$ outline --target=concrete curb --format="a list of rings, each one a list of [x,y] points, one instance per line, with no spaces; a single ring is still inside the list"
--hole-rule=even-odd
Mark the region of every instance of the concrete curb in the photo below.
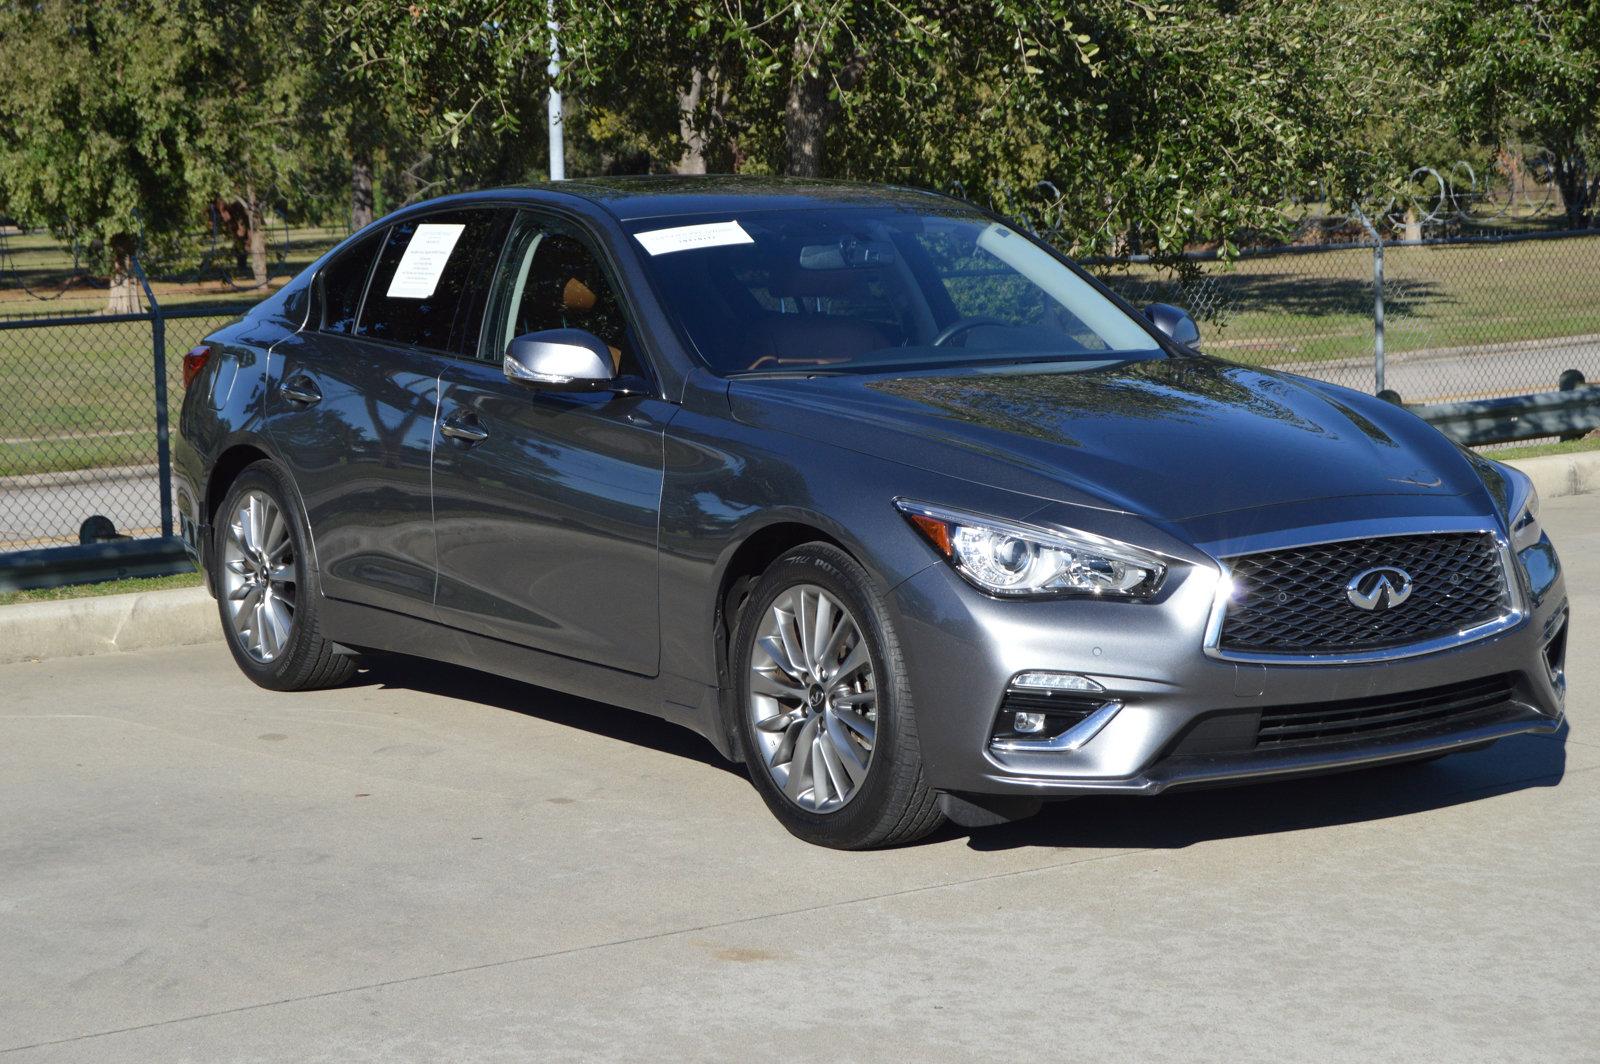
[[[194,644],[220,640],[222,632],[215,602],[203,587],[0,606],[0,664],[63,657],[71,657]]]
[[[61,657],[72,657],[221,641],[222,632],[215,602],[204,588],[180,589],[0,607],[0,664]],[[1529,474],[1544,499],[1600,491],[1600,451],[1514,460],[1510,464]]]
[[[1542,498],[1552,498],[1600,491],[1600,450],[1567,454],[1551,455],[1512,460],[1506,463],[1526,473],[1533,481]]]

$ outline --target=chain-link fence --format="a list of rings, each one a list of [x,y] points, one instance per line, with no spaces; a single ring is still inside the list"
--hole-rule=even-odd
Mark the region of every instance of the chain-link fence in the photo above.
[[[247,308],[207,305],[163,309],[152,300],[148,311],[133,315],[90,315],[0,319],[0,462],[0,553],[128,537],[158,537],[172,534],[171,498],[161,490],[169,471],[163,439],[171,430],[181,398],[181,354]]]
[[[1185,307],[1200,320],[1206,352],[1232,360],[1268,366],[1372,392],[1391,389],[1409,404],[1546,392],[1561,387],[1564,372],[1575,369],[1589,380],[1600,379],[1600,231],[1297,247],[1245,253],[1227,264],[1205,256],[1190,260],[1196,271],[1186,277],[1137,261],[1101,262],[1095,267],[1105,280],[1137,306],[1162,301]]]
[[[1177,273],[1136,260],[1094,263],[1092,267],[1137,306],[1162,301],[1186,307],[1201,321],[1204,350],[1219,357],[1291,371],[1372,392],[1390,388],[1409,404],[1545,392],[1574,385],[1573,370],[1590,379],[1600,378],[1600,231],[1420,241],[1348,243],[1247,252],[1230,263],[1197,255],[1192,270]],[[170,532],[170,512],[163,513],[161,435],[177,420],[182,353],[246,308],[236,305],[160,306],[147,284],[145,312],[132,315],[77,314],[0,320],[0,553],[70,544],[114,528],[118,535],[153,538]],[[165,381],[165,405],[156,379]]]

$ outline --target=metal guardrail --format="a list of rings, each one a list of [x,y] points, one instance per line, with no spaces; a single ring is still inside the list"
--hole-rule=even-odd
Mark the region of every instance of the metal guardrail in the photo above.
[[[12,552],[0,556],[0,592],[54,587],[72,584],[96,583],[140,577],[157,577],[192,571],[193,566],[181,540],[176,537],[110,540],[71,546]]]
[[[1576,438],[1600,428],[1600,386],[1585,386],[1529,395],[1433,404],[1409,408],[1446,435],[1463,445],[1476,446],[1550,437]]]

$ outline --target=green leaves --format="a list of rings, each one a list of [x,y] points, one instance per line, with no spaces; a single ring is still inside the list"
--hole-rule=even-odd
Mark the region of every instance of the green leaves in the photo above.
[[[1581,199],[1600,101],[1600,0],[1164,0],[558,0],[569,172],[680,168],[769,173],[789,171],[952,189],[1025,217],[1084,256],[1140,252],[1175,260],[1187,247],[1233,247],[1282,232],[1287,200],[1419,195],[1403,179],[1418,162],[1458,157],[1460,140],[1525,141],[1549,149],[1564,193]],[[286,212],[326,219],[348,204],[352,169],[373,171],[379,211],[437,192],[537,178],[544,171],[549,9],[545,0],[349,0],[326,7],[301,0],[137,0],[107,5],[46,0],[0,7],[0,199],[11,213],[64,230],[153,232],[190,226],[211,198],[245,193]]]

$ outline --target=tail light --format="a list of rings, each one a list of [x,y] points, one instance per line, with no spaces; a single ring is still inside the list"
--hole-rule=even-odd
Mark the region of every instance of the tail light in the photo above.
[[[193,348],[183,356],[182,378],[184,389],[188,388],[205,367],[211,354],[211,347],[204,345],[200,345]]]

